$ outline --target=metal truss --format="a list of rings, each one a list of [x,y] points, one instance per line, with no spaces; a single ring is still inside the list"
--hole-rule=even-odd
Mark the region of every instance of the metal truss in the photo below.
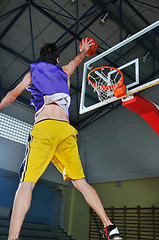
[[[20,54],[14,49],[12,49],[4,44],[0,43],[0,48],[6,51],[12,55],[20,59],[25,63],[30,64],[39,60],[35,56],[35,47],[34,28],[32,18],[31,8],[35,9],[41,13],[53,22],[63,30],[63,34],[55,41],[56,44],[60,42],[64,37],[68,35],[72,37],[71,39],[67,41],[63,44],[59,46],[61,53],[73,42],[75,42],[75,52],[77,55],[78,47],[77,40],[81,41],[82,37],[81,36],[86,30],[90,32],[95,38],[100,40],[105,46],[98,50],[105,50],[110,47],[106,42],[93,31],[90,28],[94,22],[96,22],[106,10],[108,7],[115,15],[119,17],[113,20],[118,22],[120,29],[120,40],[123,41],[123,29],[129,33],[128,28],[131,32],[133,28],[134,32],[136,32],[140,29],[131,21],[127,17],[122,11],[123,7],[123,0],[103,0],[92,1],[92,6],[81,16],[79,16],[79,11],[78,0],[76,0],[76,18],[56,1],[54,0],[48,0],[52,5],[52,9],[49,9],[36,3],[36,0],[26,0],[25,3],[7,12],[0,16],[1,21],[12,13],[17,13],[14,17],[6,27],[0,34],[0,41],[4,37],[26,10],[28,10],[29,14],[30,33],[31,38],[32,54],[33,58],[29,59],[24,56]],[[76,75],[77,79],[77,86],[71,85],[72,95],[76,94],[77,114],[77,121],[72,123],[78,128],[81,129],[89,125],[110,111],[114,109],[121,104],[115,104],[107,105],[96,111],[85,118],[81,122],[79,115],[79,95],[81,91],[79,72],[77,67]],[[158,7],[153,5],[142,2],[138,0],[124,0],[124,1],[145,24],[148,25],[150,24],[144,16],[133,6],[133,2],[141,3],[150,6],[148,7],[159,9]],[[2,94],[5,94],[16,86],[27,72],[31,69],[29,68],[11,84],[7,90],[2,89],[0,81],[0,89]],[[55,13],[60,16],[67,19],[67,18],[73,21],[73,24],[68,28],[50,13]],[[19,101],[27,107],[29,107],[28,101],[19,97]],[[117,1],[120,2],[120,8],[116,8],[115,4]],[[61,10],[58,12],[54,11],[54,6],[56,6]],[[158,73],[155,72],[155,64],[156,58],[154,58],[154,75]],[[85,19],[90,19],[86,25],[84,22]],[[79,26],[82,27],[82,30],[79,30]],[[92,96],[86,96],[88,97],[92,99]],[[119,58],[124,56],[122,54]],[[122,22],[126,22],[127,26],[126,24]]]

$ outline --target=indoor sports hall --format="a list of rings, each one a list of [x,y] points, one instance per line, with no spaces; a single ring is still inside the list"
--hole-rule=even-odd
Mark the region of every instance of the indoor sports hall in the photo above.
[[[21,82],[24,77],[30,70],[30,64],[39,62],[39,50],[41,45],[45,43],[54,43],[58,46],[61,53],[59,60],[60,67],[66,65],[80,53],[82,39],[89,38],[93,43],[89,52],[70,78],[70,92],[71,102],[69,122],[78,132],[78,149],[87,182],[97,191],[105,210],[111,221],[117,225],[121,236],[123,240],[159,240],[159,0],[153,0],[54,0],[1,0],[0,7],[0,101]],[[72,185],[71,181],[64,181],[61,174],[51,162],[33,189],[32,202],[21,229],[19,239],[26,240],[97,240],[108,239],[102,234],[103,225],[100,219],[93,209],[86,203],[81,193]],[[24,158],[29,135],[34,125],[34,108],[30,103],[30,91],[24,90],[15,101],[3,108],[0,112],[0,240],[7,240],[15,193],[19,184],[19,168]]]

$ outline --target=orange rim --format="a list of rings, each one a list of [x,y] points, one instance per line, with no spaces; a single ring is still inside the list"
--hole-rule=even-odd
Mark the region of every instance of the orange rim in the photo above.
[[[91,70],[88,74],[88,81],[96,88],[104,90],[113,90],[117,87],[120,87],[123,83],[124,79],[123,77],[123,73],[118,69],[113,67],[107,66],[100,66],[102,67],[98,67]],[[90,74],[95,71],[99,69],[104,69],[102,68],[106,68],[115,70],[119,72],[121,76],[120,80],[115,84],[109,85],[110,86],[104,85],[97,84],[91,81],[90,78]]]

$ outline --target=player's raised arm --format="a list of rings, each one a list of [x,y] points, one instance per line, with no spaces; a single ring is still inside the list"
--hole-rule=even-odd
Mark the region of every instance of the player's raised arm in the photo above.
[[[70,76],[71,76],[77,67],[83,59],[84,59],[85,55],[89,49],[91,45],[95,44],[90,42],[92,42],[92,40],[88,41],[86,37],[85,39],[82,40],[82,47],[79,54],[76,56],[74,60],[70,61],[68,65],[63,66],[64,73],[65,71],[69,77]]]
[[[0,111],[6,106],[13,102],[26,88],[27,87],[30,85],[31,81],[30,74],[31,76],[30,72],[28,73],[27,73],[23,79],[14,89],[7,93],[7,94],[2,100],[0,104]]]

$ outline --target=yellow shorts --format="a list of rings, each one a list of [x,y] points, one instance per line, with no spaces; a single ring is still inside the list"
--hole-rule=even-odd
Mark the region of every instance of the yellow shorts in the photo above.
[[[25,158],[21,165],[20,172],[21,181],[27,181],[36,183],[47,167],[50,162],[51,161],[63,175],[64,180],[74,179],[80,179],[85,177],[81,163],[78,151],[77,142],[77,132],[75,128],[74,128],[68,123],[64,121],[53,120],[51,119],[47,119],[39,122],[35,124],[33,129],[31,132],[31,136],[30,141],[27,148]]]

